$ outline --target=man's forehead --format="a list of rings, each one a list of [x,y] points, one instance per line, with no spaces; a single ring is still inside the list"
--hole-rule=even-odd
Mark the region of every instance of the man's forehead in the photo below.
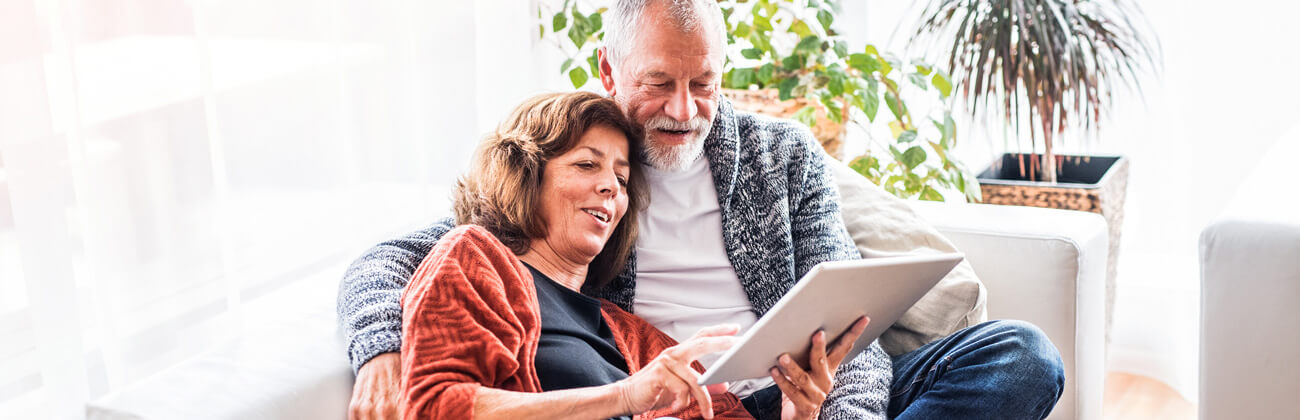
[[[713,77],[717,76],[721,65],[721,57],[712,57],[708,54],[689,55],[685,54],[664,54],[643,50],[628,57],[629,69],[633,71],[636,76],[648,78],[690,78]]]

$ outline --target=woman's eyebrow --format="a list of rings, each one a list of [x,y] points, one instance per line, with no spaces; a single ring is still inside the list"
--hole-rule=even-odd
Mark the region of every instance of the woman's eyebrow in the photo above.
[[[594,154],[595,154],[597,158],[603,158],[606,156],[604,152],[593,147],[589,146],[582,146],[582,148],[588,150]],[[617,159],[615,162],[616,165],[622,167],[630,167],[630,163],[625,159]]]

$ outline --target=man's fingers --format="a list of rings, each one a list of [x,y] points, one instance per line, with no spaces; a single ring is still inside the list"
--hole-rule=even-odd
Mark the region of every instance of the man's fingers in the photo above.
[[[870,317],[862,316],[836,339],[830,350],[828,357],[831,365],[838,366],[843,359],[852,348],[855,343],[865,330],[870,321]]]
[[[779,366],[781,371],[787,377],[797,386],[802,389],[806,389],[813,385],[809,374],[796,363],[790,355],[784,354],[779,359]]]
[[[827,345],[826,335],[824,331],[819,331],[813,335],[812,344],[812,348],[809,354],[809,361],[811,373],[816,381],[818,386],[825,389],[830,387],[833,373],[829,368],[826,349]]]
[[[795,384],[782,373],[780,369],[773,367],[768,372],[783,394],[798,406],[811,404],[803,390]]]

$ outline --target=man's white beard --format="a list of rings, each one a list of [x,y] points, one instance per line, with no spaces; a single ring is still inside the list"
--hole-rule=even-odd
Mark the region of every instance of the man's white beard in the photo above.
[[[704,142],[711,130],[711,121],[698,115],[690,121],[683,123],[661,116],[654,117],[645,123],[645,137],[644,146],[645,162],[652,167],[667,172],[679,172],[686,169],[702,155]],[[693,130],[689,139],[683,144],[675,146],[667,146],[653,138],[658,134],[657,129],[683,130],[688,129]]]

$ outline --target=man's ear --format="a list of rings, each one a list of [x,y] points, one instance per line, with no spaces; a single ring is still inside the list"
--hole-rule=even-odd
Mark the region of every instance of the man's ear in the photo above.
[[[602,85],[610,97],[612,97],[616,94],[616,90],[612,73],[613,73],[612,67],[608,60],[606,52],[606,47],[601,47],[598,51],[598,63],[599,77]]]

